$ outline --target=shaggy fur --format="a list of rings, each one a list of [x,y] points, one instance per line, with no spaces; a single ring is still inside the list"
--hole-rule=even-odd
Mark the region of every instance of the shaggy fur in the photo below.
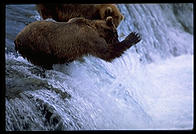
[[[109,16],[112,16],[114,23],[116,27],[120,24],[121,21],[124,17],[120,12],[115,4],[37,4],[36,7],[40,15],[43,19],[51,18],[59,22],[66,22],[70,19],[76,17],[83,17],[87,19],[95,20],[99,19],[104,20]]]
[[[52,69],[52,64],[59,64],[68,63],[89,54],[100,58],[106,61],[110,62],[114,59],[121,56],[125,50],[129,48],[133,45],[140,41],[140,37],[138,34],[134,33],[129,34],[123,42],[119,42],[116,28],[114,26],[112,17],[107,17],[106,21],[102,20],[90,20],[82,18],[74,18],[70,20],[66,23],[66,22],[37,21],[30,24],[25,27],[17,36],[14,42],[16,51],[17,51],[24,57],[34,64],[42,67],[48,69]]]

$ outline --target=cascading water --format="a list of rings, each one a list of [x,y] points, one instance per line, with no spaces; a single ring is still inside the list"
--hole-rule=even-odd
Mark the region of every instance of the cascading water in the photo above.
[[[193,29],[193,4],[118,4],[118,7],[125,17],[118,28],[119,39],[122,40],[132,31],[136,31],[142,35],[142,41],[125,52],[123,56],[116,59],[111,63],[106,62],[98,58],[90,56],[84,57],[84,62],[79,61],[75,61],[68,65],[54,65],[54,70],[47,70],[44,75],[39,67],[34,66],[15,52],[13,42],[17,33],[21,31],[27,24],[40,19],[40,17],[35,9],[35,5],[6,5],[6,77],[6,94],[5,98],[6,106],[6,115],[5,119],[7,131],[18,130],[104,130],[112,129],[117,130],[129,130],[158,129],[193,129]]]

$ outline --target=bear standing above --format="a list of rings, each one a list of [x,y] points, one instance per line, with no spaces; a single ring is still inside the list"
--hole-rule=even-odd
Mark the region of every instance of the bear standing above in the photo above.
[[[52,64],[59,64],[68,63],[89,54],[100,58],[106,61],[110,62],[114,59],[121,56],[124,52],[126,50],[141,40],[139,35],[135,33],[131,33],[121,42],[119,42],[116,27],[114,26],[112,17],[107,17],[106,20],[90,20],[82,18],[73,18],[67,22],[59,22],[41,21],[37,21],[30,24],[25,27],[16,37],[15,42],[14,40],[15,45],[15,49],[25,58],[34,64],[42,67],[46,69],[52,69]]]
[[[120,12],[115,4],[37,4],[36,7],[40,15],[43,19],[51,18],[59,22],[66,22],[70,19],[76,17],[83,17],[87,19],[94,20],[104,20],[109,16],[111,16],[113,19],[115,26],[117,27],[120,23],[124,17]]]

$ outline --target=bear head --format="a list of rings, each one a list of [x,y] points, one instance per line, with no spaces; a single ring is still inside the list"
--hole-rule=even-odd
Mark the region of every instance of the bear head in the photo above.
[[[108,17],[104,20],[96,20],[96,24],[95,22],[94,25],[96,29],[97,32],[101,38],[104,38],[107,44],[112,44],[117,43],[119,42],[118,37],[118,35],[116,27],[114,23],[114,21],[112,17],[110,16]]]
[[[96,6],[99,11],[100,18],[103,20],[107,18],[109,16],[111,16],[113,18],[113,22],[116,27],[117,27],[124,18],[124,17],[120,12],[118,8],[117,8],[115,4],[101,4],[99,5],[100,4],[96,5]]]

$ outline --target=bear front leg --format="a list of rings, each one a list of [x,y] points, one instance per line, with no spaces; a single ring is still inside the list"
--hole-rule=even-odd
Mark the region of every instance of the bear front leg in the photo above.
[[[131,47],[132,46],[139,42],[141,39],[140,35],[134,32],[131,33],[121,42],[113,44],[105,44],[105,46],[103,42],[99,42],[98,45],[94,46],[91,50],[91,54],[104,60],[108,62],[110,62],[116,58],[120,57],[124,52],[125,51]],[[103,45],[100,45],[101,44]]]
[[[110,44],[106,50],[103,50],[102,48],[102,53],[98,56],[102,59],[106,61],[110,62],[114,59],[121,56],[124,52],[125,51],[131,47],[132,46],[139,42],[141,39],[140,35],[134,32],[131,33],[121,42],[113,44]]]

